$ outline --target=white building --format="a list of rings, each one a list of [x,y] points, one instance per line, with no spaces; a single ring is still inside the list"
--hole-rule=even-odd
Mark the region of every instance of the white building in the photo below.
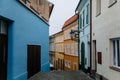
[[[93,45],[92,62],[92,70],[95,70],[97,74],[97,79],[95,80],[120,80],[120,0],[92,0],[92,41]]]

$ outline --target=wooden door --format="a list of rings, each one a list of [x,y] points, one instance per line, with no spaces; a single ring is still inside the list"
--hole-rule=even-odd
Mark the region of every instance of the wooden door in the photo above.
[[[82,41],[81,48],[81,68],[84,72],[85,70],[85,45]]]
[[[7,76],[7,36],[5,35],[0,34],[0,80],[6,80]]]
[[[40,71],[40,61],[41,63],[40,59],[41,55],[40,56],[41,52],[41,46],[37,45],[28,45],[28,64],[27,68],[28,74],[28,78],[29,78]]]

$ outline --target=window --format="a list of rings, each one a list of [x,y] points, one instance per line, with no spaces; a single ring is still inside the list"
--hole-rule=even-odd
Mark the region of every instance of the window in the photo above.
[[[80,30],[82,27],[82,15],[80,15]]]
[[[101,0],[96,0],[96,16],[100,15],[101,13]]]
[[[75,46],[75,55],[78,56],[78,43],[76,41]]]
[[[112,40],[113,48],[113,65],[119,67],[120,67],[120,38],[118,39],[116,39]]]
[[[74,47],[75,49],[74,44],[75,43],[71,43],[71,53],[73,56],[75,52]]]
[[[41,4],[41,0],[36,0],[37,5],[40,5]]]
[[[65,60],[65,67],[67,67],[68,62],[69,61]]]
[[[64,44],[65,55],[67,52],[66,44]]]
[[[89,3],[87,6],[86,18],[86,24],[90,23],[89,22]]]
[[[84,24],[85,17],[85,11],[83,11],[83,28],[85,25],[84,26],[85,22]]]
[[[71,54],[70,50],[71,48],[70,44],[67,44],[67,48],[68,54]]]
[[[116,3],[118,1],[116,0],[109,0],[109,6],[107,7],[110,7]]]
[[[71,63],[72,62],[68,61],[68,68],[71,68]]]

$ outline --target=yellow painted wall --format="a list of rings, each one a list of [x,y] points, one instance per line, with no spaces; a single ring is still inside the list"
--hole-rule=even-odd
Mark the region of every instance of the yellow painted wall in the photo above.
[[[55,69],[58,70],[64,70],[64,53],[62,53],[56,52],[55,57]]]
[[[66,61],[70,61],[71,63],[71,64],[70,68],[66,66],[65,65],[64,70],[78,70],[78,56],[74,56],[66,55],[65,54],[64,59],[66,65]],[[75,65],[75,63],[76,63],[76,64]]]

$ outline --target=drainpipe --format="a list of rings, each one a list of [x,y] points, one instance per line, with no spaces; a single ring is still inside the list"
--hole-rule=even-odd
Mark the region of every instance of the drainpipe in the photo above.
[[[90,0],[90,75],[92,72],[92,0]]]
[[[78,17],[78,70],[80,70],[80,53],[79,55],[80,51],[80,45],[79,47],[80,41],[80,34],[79,21],[79,12],[76,12],[76,14]]]
[[[79,55],[80,51],[80,45],[79,47],[80,43],[80,34],[79,30],[80,32],[79,25],[79,13],[78,15],[78,68],[80,71],[80,53]]]

